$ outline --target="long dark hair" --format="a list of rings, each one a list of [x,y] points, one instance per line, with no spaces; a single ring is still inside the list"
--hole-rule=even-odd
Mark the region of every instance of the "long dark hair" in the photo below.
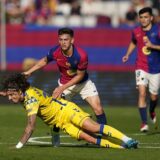
[[[29,88],[30,84],[27,80],[25,76],[26,75],[24,75],[20,73],[17,73],[10,75],[6,77],[2,83],[2,86],[3,90],[7,90],[6,91],[11,89],[14,90],[18,90],[16,91],[21,90],[23,92],[24,92]]]

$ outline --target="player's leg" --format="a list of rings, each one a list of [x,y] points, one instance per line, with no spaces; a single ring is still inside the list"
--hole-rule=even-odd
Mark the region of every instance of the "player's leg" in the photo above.
[[[150,102],[149,109],[149,113],[152,123],[155,124],[156,122],[156,114],[155,110],[158,102],[158,95],[155,95],[151,94],[150,97]]]
[[[106,116],[102,106],[100,100],[98,93],[98,92],[94,83],[90,80],[89,80],[85,82],[84,86],[80,92],[81,97],[87,101],[93,110],[96,116],[97,120],[98,123],[102,124],[106,124],[107,122]]]
[[[150,101],[149,112],[152,123],[155,124],[156,122],[156,114],[155,110],[158,102],[158,97],[160,85],[160,75],[159,73],[157,74],[149,74],[149,87],[150,97]]]
[[[60,135],[59,131],[60,133],[60,128],[59,128],[55,126],[52,128],[51,129],[51,138],[52,146],[57,147],[60,145]]]
[[[138,88],[139,93],[138,102],[139,111],[141,119],[141,125],[140,130],[141,132],[145,132],[148,131],[149,127],[148,129],[147,115],[147,111],[146,96],[146,87],[143,85],[139,85]]]
[[[54,126],[51,130],[52,140],[52,144],[54,147],[58,147],[60,144],[60,132],[59,134],[60,129],[58,127]],[[60,96],[63,98],[67,100],[71,100],[73,96],[74,98],[75,94],[76,93],[72,92],[72,91],[75,86],[71,86],[71,87],[63,91],[62,95]],[[58,81],[59,86],[62,86],[62,84]]]
[[[87,101],[92,108],[96,116],[97,120],[97,122],[101,124],[105,124],[107,123],[106,116],[104,112],[103,107],[101,105],[100,98],[99,98],[97,90],[95,85],[91,80],[87,80],[87,81],[80,84],[74,85],[70,87],[63,91],[63,97],[64,95],[65,99],[70,100],[77,94],[79,93],[81,95],[82,99]],[[63,85],[61,84],[59,83],[59,85]]]
[[[138,90],[139,94],[138,99],[138,103],[139,111],[141,119],[141,125],[140,130],[141,132],[145,132],[148,131],[149,127],[148,129],[147,116],[147,111],[146,96],[146,87],[148,83],[147,76],[148,73],[145,72],[141,70],[136,70],[136,83]]]
[[[82,139],[90,143],[95,144],[102,147],[109,148],[116,148],[120,149],[124,148],[124,146],[110,142],[110,141],[105,139],[92,137],[92,136],[87,133],[83,131],[81,131],[79,137],[79,139]]]
[[[100,124],[99,124],[91,119],[92,118],[89,118],[85,119],[82,123],[82,124],[81,128],[88,131],[88,132],[93,133],[100,133],[100,134],[115,138],[122,141],[123,143],[124,141],[125,146],[128,148],[137,148],[138,142],[127,136],[120,131],[108,125]],[[99,141],[104,145],[103,142],[106,143],[106,142],[102,140],[102,143],[101,140],[102,139],[97,140]]]
[[[72,123],[73,125],[77,126],[83,130],[86,130],[87,132],[95,134],[96,133],[100,133],[102,136],[103,134],[121,140],[126,143],[127,142],[132,139],[128,137],[121,132],[107,125],[100,124],[94,121],[90,118],[88,113],[85,112],[75,104],[70,102],[66,107],[69,107],[65,110],[64,114],[70,116],[66,119],[69,119],[68,123]]]
[[[90,96],[85,99],[89,104],[92,108],[96,116],[97,120],[98,123],[101,124],[106,124],[107,122],[105,114],[102,105],[101,107],[100,99],[98,95],[94,95],[96,96]]]
[[[83,131],[79,128],[73,124],[69,123],[67,125],[66,123],[63,127],[63,131],[67,133],[72,137],[78,139],[84,140],[90,143],[95,144],[102,147],[113,148],[124,148],[123,146],[116,144],[113,143],[107,140],[103,139],[101,139],[94,137]]]
[[[125,143],[126,147],[131,148],[136,148],[138,144],[138,142],[128,137],[121,132],[112,127],[108,126],[109,125],[100,124],[94,121],[90,118],[88,113],[85,112],[75,104],[70,102],[67,104],[68,105],[64,107],[67,109],[63,112],[66,117],[66,120],[64,125],[67,132],[68,133],[73,133],[72,131],[73,129],[68,128],[70,127],[65,127],[69,124],[71,124],[78,127],[79,128],[83,129],[82,130],[92,134],[98,133],[102,135],[106,135],[117,139],[122,141]],[[108,142],[104,141],[101,141],[97,140],[97,143],[102,142],[99,144],[104,145],[103,142],[106,143]],[[62,115],[62,120],[64,119]],[[72,137],[74,136],[72,135],[71,135]],[[66,108],[67,107],[69,108]]]

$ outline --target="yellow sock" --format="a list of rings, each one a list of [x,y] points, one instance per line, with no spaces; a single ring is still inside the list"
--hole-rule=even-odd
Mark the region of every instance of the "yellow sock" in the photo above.
[[[115,144],[107,140],[103,139],[101,139],[100,144],[101,147],[112,148],[120,148],[118,149],[122,148],[121,149],[123,148],[121,145]]]
[[[114,128],[108,125],[104,125],[103,131],[103,135],[104,134],[111,137],[116,138],[120,140],[123,140],[123,137],[126,137],[126,135]]]

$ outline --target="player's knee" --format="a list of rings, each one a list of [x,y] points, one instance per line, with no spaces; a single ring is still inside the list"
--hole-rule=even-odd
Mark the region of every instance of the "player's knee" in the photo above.
[[[152,94],[151,93],[150,98],[152,101],[158,100],[158,93],[157,95]]]
[[[94,110],[94,111],[96,115],[100,115],[104,113],[104,111],[101,105],[98,106],[98,105],[92,109]]]

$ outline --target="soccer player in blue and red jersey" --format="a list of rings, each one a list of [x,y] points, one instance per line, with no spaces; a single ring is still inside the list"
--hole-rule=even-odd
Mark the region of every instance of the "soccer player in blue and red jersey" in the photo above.
[[[155,125],[156,123],[156,119],[155,108],[157,104],[158,99],[158,95],[160,84],[160,25],[158,24],[154,24],[153,21],[152,8],[148,7],[144,7],[146,8],[142,8],[139,12],[139,18],[140,26],[138,26],[133,30],[132,35],[132,39],[130,43],[127,51],[125,55],[122,59],[123,63],[124,62],[128,61],[129,57],[135,48],[137,47],[136,69],[135,73],[136,77],[136,84],[138,88],[139,94],[138,106],[142,122],[140,129],[143,132],[148,131],[149,127],[148,128],[147,115],[147,108],[146,99],[147,91],[147,87],[149,88],[150,96],[150,105],[149,112],[151,120]]]
[[[106,117],[103,109],[101,105],[100,99],[95,85],[89,78],[87,71],[88,62],[88,58],[87,54],[83,49],[78,47],[73,44],[74,42],[74,33],[72,29],[68,28],[62,28],[58,30],[58,39],[59,45],[56,46],[50,49],[48,53],[45,57],[41,59],[31,68],[27,71],[23,73],[28,76],[35,71],[47,65],[49,62],[54,61],[56,62],[60,72],[60,77],[58,81],[59,86],[53,91],[53,98],[55,98],[59,97],[63,95],[65,99],[69,100],[74,96],[79,93],[82,98],[82,99],[88,102],[92,108],[96,116],[97,120],[98,123],[102,124],[106,124]]]

